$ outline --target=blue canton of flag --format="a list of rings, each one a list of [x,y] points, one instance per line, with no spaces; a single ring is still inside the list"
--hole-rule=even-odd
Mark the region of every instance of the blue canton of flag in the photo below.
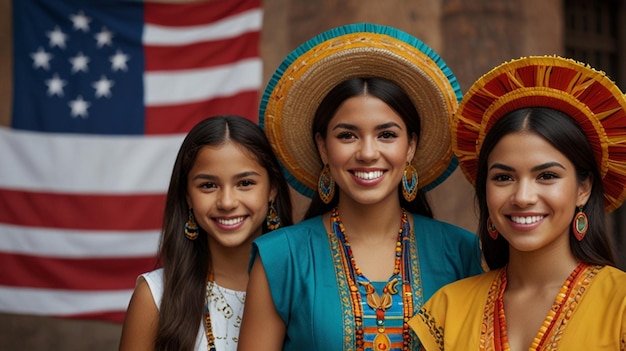
[[[120,4],[115,1],[68,1],[48,6],[46,1],[22,0],[13,2],[14,12],[14,96],[12,128],[48,132],[102,134],[144,134],[143,77],[144,63],[141,39],[143,19],[142,2]]]

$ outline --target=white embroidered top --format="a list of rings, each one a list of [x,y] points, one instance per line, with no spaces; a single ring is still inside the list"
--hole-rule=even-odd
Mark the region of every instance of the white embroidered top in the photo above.
[[[241,322],[245,300],[245,291],[240,291],[228,289],[220,286],[213,282],[207,283],[207,302],[211,319],[211,323],[217,351],[236,351]],[[160,307],[163,291],[163,269],[159,269],[140,275],[145,279],[149,286],[151,291],[156,305]],[[195,351],[206,351],[208,342],[206,336],[204,325],[204,319],[200,324],[195,347]]]

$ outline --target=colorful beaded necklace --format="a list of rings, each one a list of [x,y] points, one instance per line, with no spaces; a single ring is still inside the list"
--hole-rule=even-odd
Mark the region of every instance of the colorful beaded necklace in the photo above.
[[[413,301],[411,285],[411,275],[409,247],[409,239],[410,226],[408,222],[406,211],[402,208],[402,218],[395,250],[395,262],[393,274],[383,289],[382,297],[378,294],[370,281],[365,277],[357,266],[337,208],[336,206],[331,213],[331,228],[342,244],[342,260],[346,274],[354,313],[356,333],[356,346],[359,351],[364,350],[364,336],[362,298],[357,283],[365,288],[367,305],[375,311],[377,332],[373,342],[373,350],[389,350],[391,342],[385,331],[385,311],[392,306],[392,296],[398,293],[397,285],[400,280],[402,282],[403,316],[403,325],[402,329],[403,343],[402,350],[410,350],[411,338],[409,333],[408,320],[413,316]]]
[[[539,350],[543,348],[546,338],[555,326],[555,322],[563,311],[564,306],[571,296],[577,280],[581,278],[586,269],[590,265],[580,262],[571,273],[560,289],[551,308],[540,329],[540,333],[535,337],[531,345],[530,350]],[[496,350],[510,351],[510,347],[508,340],[506,321],[503,300],[504,291],[506,290],[507,283],[506,266],[500,274],[501,284],[494,311],[496,315],[494,319],[495,326],[494,327]]]
[[[212,284],[214,281],[213,273],[211,271],[209,274],[206,290],[205,305],[205,330],[207,341],[207,351],[216,351],[215,343],[215,339],[213,334],[210,315],[209,306],[209,301],[211,290]]]

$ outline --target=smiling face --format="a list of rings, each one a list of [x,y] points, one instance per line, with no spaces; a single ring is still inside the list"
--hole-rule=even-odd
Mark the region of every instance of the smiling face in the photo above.
[[[493,149],[488,158],[486,188],[486,198],[490,217],[500,234],[509,242],[511,252],[518,251],[522,252],[555,249],[569,251],[569,229],[577,206],[582,206],[587,202],[591,188],[591,181],[578,182],[574,165],[560,152],[538,135],[527,132],[517,132],[503,137]]]
[[[351,201],[365,205],[377,204],[386,201],[398,201],[398,185],[401,180],[406,163],[412,159],[416,146],[416,137],[409,138],[406,125],[398,114],[381,100],[369,95],[360,95],[348,99],[341,104],[328,125],[325,141],[318,133],[316,140],[322,161],[328,164],[332,175],[340,190],[340,201]]]
[[[211,248],[221,247],[230,248],[249,246],[252,240],[262,233],[262,225],[268,210],[268,202],[274,199],[277,192],[271,187],[268,173],[249,152],[244,152],[242,147],[230,140],[223,144],[215,146],[206,146],[199,150],[194,164],[188,176],[187,200],[188,204],[192,209],[197,222],[208,234],[209,244]]]

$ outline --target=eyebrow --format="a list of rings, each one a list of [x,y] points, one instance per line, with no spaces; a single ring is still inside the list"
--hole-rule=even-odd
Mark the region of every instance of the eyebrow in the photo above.
[[[244,172],[236,174],[233,178],[234,179],[240,179],[250,177],[259,176],[261,175],[257,172],[251,171],[246,171],[248,172]],[[213,181],[218,180],[218,177],[208,174],[199,174],[195,176],[195,177],[191,179],[194,180],[200,179]]]
[[[553,167],[557,167],[561,168],[565,170],[566,168],[561,164],[557,162],[548,162],[543,164],[535,166],[530,170],[534,172],[544,170]],[[514,171],[515,169],[509,166],[499,163],[495,163],[488,169],[490,170],[494,169],[498,169],[506,171]]]
[[[376,125],[375,130],[382,130],[391,128],[395,127],[401,130],[402,130],[402,127],[398,124],[394,122],[389,122],[377,126]],[[354,131],[358,130],[357,126],[351,124],[345,123],[338,123],[333,129],[333,130],[340,129],[345,129],[349,130]]]

